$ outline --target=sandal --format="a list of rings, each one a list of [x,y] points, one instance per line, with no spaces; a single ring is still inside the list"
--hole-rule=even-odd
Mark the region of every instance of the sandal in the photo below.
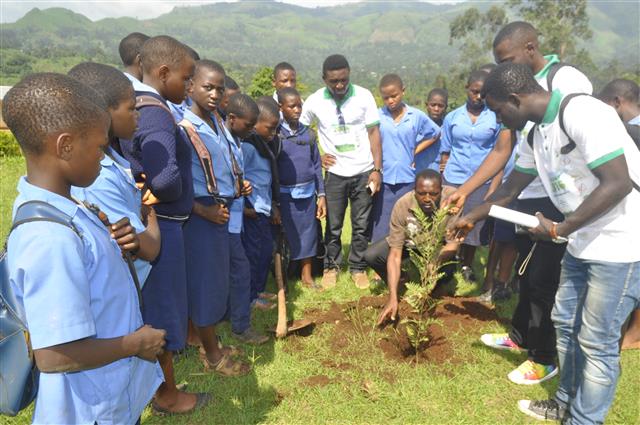
[[[162,417],[174,415],[178,415],[187,414],[191,413],[200,408],[206,405],[213,400],[213,396],[208,393],[195,393],[196,397],[196,401],[195,405],[191,408],[185,411],[181,412],[175,412],[159,406],[155,403],[155,399],[151,404],[151,409],[153,415]]]
[[[224,353],[222,354],[232,357],[240,356],[244,356],[245,354],[244,350],[233,345],[229,345],[223,346],[219,340],[218,344],[218,348]],[[206,356],[206,352],[202,346],[199,350],[199,355],[201,359]]]
[[[251,367],[246,363],[240,360],[234,360],[229,354],[225,354],[215,363],[210,362],[206,355],[201,354],[200,358],[204,366],[205,372],[214,372],[219,375],[226,377],[234,377],[243,376],[247,374],[251,371]]]
[[[263,299],[269,301],[276,301],[277,299],[277,294],[266,292],[262,292],[258,293],[258,298]]]

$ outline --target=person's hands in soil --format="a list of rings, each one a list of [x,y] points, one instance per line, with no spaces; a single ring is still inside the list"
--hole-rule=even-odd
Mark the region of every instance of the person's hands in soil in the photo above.
[[[398,310],[398,303],[397,299],[390,297],[379,316],[377,321],[376,326],[382,326],[387,320],[396,321]]]
[[[536,216],[539,220],[540,224],[534,228],[527,229],[534,239],[537,240],[547,241],[552,240],[552,229],[554,225],[554,222],[548,219],[540,212],[536,212]]]
[[[334,165],[335,165],[336,161],[336,157],[330,154],[325,154],[321,155],[321,164],[323,169],[327,170]]]
[[[251,183],[247,180],[242,180],[242,186],[240,190],[240,195],[243,196],[247,196],[251,194],[252,192],[252,187]]]
[[[466,237],[469,232],[474,228],[475,223],[469,220],[466,216],[458,218],[452,218],[449,223],[447,227],[447,240],[462,243]]]
[[[371,197],[375,194],[380,191],[382,181],[382,177],[380,172],[378,171],[374,171],[369,174],[369,176],[367,186],[371,188]]]
[[[124,217],[117,222],[109,226],[111,236],[118,244],[122,252],[131,252],[133,255],[139,248],[139,239],[133,226],[131,225],[128,217]]]
[[[253,219],[257,219],[258,216],[255,210],[256,209],[245,207],[243,213],[244,216]]]
[[[326,216],[326,200],[325,196],[320,196],[317,201],[316,218],[321,220],[325,218]]]
[[[274,204],[272,207],[271,224],[275,225],[279,225],[282,224],[280,210],[278,206]]]

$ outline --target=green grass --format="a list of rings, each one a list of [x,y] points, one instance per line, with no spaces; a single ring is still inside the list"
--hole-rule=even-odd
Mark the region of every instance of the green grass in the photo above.
[[[506,379],[506,374],[526,358],[521,354],[497,353],[480,345],[477,334],[453,330],[449,336],[454,342],[456,356],[466,358],[464,363],[447,363],[438,365],[426,363],[415,366],[386,359],[371,340],[352,336],[363,356],[333,351],[329,342],[332,325],[321,325],[308,337],[291,336],[256,348],[244,347],[254,367],[250,375],[240,378],[221,378],[203,373],[195,352],[190,350],[176,359],[177,382],[187,382],[189,390],[213,392],[215,400],[211,405],[191,415],[163,418],[153,417],[147,409],[143,415],[143,424],[242,424],[265,423],[290,424],[340,423],[431,424],[532,424],[537,422],[521,414],[516,407],[517,400],[523,398],[546,398],[554,393],[556,381],[533,387],[516,386]],[[640,364],[640,351],[622,353],[622,373],[614,404],[609,414],[607,424],[639,424]],[[347,302],[380,290],[377,286],[368,291],[356,290],[347,273],[341,273],[337,288],[321,294],[292,284],[289,309],[294,318],[300,318],[307,308],[327,308],[332,301]],[[0,158],[0,208],[1,219],[0,234],[3,240],[10,226],[11,205],[15,196],[15,184],[24,167],[23,161],[15,158]],[[254,323],[258,329],[267,329],[275,324],[276,312],[257,313]],[[2,418],[2,424],[28,424],[32,411],[31,407],[16,418]],[[477,293],[477,286],[461,281],[457,291],[462,294]],[[318,375],[326,376],[329,382],[324,386],[312,386],[305,380]],[[503,331],[504,326],[494,321],[483,324],[482,332]],[[502,317],[509,317],[515,305],[514,299],[497,310]],[[233,342],[228,326],[222,326],[221,332],[226,342]],[[475,273],[482,275],[484,256],[478,256]],[[349,241],[350,229],[347,222],[343,241]],[[365,321],[372,320],[371,314],[363,314]]]

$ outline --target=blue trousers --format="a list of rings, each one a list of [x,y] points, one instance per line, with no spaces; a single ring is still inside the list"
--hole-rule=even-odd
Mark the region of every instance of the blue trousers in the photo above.
[[[229,307],[228,308],[232,331],[237,334],[242,333],[250,327],[250,280],[251,276],[250,269],[250,264],[247,258],[241,239],[240,233],[229,233],[230,274]]]
[[[375,242],[387,236],[389,232],[389,224],[393,208],[398,199],[408,192],[412,190],[414,185],[413,183],[403,183],[393,184],[383,183],[380,192],[374,197],[370,221],[372,227],[371,234],[371,241]]]
[[[244,216],[242,240],[246,256],[250,264],[250,301],[254,300],[258,297],[258,293],[264,292],[272,260],[273,252],[273,245],[272,226],[270,222],[270,218],[263,214],[259,213],[256,219]]]
[[[566,252],[563,259],[559,286],[551,316],[557,332],[557,347],[560,369],[560,381],[556,396],[557,401],[569,410],[568,424],[602,424],[613,401],[620,370],[619,345],[622,325],[640,299],[640,262],[628,263],[614,263],[579,259]]]

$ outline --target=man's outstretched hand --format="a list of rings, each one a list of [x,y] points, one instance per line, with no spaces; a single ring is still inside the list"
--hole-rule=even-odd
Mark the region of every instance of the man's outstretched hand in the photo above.
[[[467,216],[463,216],[456,219],[452,219],[447,227],[447,240],[458,242],[460,243],[463,242],[467,235],[474,227],[475,223],[467,218]]]

